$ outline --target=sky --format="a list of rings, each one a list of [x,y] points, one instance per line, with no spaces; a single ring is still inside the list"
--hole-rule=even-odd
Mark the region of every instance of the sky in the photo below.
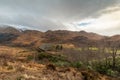
[[[120,34],[120,0],[0,0],[0,24],[3,25],[11,25],[18,28],[24,28],[38,30],[42,31],[53,30],[66,30],[77,31],[84,30],[89,32],[93,32],[104,35],[111,35]]]

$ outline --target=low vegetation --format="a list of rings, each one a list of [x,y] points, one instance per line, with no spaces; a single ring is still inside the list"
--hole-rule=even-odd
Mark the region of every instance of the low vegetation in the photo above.
[[[110,44],[108,47],[107,45],[100,47],[96,46],[82,47],[66,48],[62,47],[63,48],[58,49],[58,47],[53,47],[56,48],[51,50],[45,51],[47,50],[40,51],[35,49],[31,49],[22,47],[22,48],[15,47],[1,46],[0,59],[1,60],[0,65],[0,72],[4,73],[6,72],[10,72],[9,77],[8,77],[10,80],[12,79],[10,76],[14,74],[16,74],[16,77],[15,75],[14,80],[24,80],[22,79],[29,80],[42,80],[46,78],[46,80],[48,80],[48,78],[52,78],[50,80],[54,79],[69,80],[110,80],[119,80],[120,72],[120,65],[119,46],[117,45]],[[62,77],[58,79],[58,75]],[[2,78],[5,79],[8,75],[4,77]],[[66,75],[68,76],[63,76],[62,74]],[[53,76],[51,77],[47,77],[49,76]],[[52,77],[54,76],[55,74],[55,77]],[[74,77],[74,79],[71,78]],[[11,52],[10,54],[8,53]],[[78,76],[79,74],[79,78]]]

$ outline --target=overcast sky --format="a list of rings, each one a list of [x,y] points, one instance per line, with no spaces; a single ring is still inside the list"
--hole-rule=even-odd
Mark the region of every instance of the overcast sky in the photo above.
[[[77,31],[84,30],[89,32],[93,32],[101,34],[108,35],[120,34],[120,0],[0,0],[0,24],[15,25],[19,26],[19,28],[24,28],[35,29],[43,31],[50,30],[57,30],[59,29],[64,30],[68,30]]]

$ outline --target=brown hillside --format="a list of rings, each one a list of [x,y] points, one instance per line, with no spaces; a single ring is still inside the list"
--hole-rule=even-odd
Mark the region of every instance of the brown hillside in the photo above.
[[[42,40],[43,40],[42,35],[43,37],[44,33],[38,31],[32,30],[25,30],[27,31],[23,31],[16,39],[12,41],[13,44],[23,46],[35,46],[40,45]]]
[[[82,45],[94,44],[94,42],[99,42],[101,40],[106,38],[106,36],[98,35],[100,34],[93,33],[82,31],[77,32],[75,31],[59,30],[54,31],[50,31],[50,30],[46,32],[42,32],[34,30],[29,30],[21,31],[11,27],[7,27],[3,28],[0,28],[0,43],[4,42],[8,44],[9,41],[9,45],[11,42],[11,45],[24,46],[32,46],[37,47],[41,45],[41,43],[56,43],[71,44],[71,43],[75,45],[75,46]],[[109,37],[109,40],[120,40],[120,35],[114,35],[116,36],[108,37],[107,40]]]

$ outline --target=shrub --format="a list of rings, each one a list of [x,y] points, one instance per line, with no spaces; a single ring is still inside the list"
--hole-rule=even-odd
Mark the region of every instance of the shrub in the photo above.
[[[31,55],[28,55],[27,58],[27,60],[33,60],[35,58]]]
[[[42,53],[38,54],[37,58],[38,56],[38,60],[41,60],[46,59],[50,61],[51,62],[52,62],[65,61],[65,58],[64,57],[60,55],[56,55],[47,53]]]
[[[120,75],[119,69],[120,71],[120,67],[119,63],[120,65],[119,60],[120,59],[116,58],[117,60],[117,64],[115,68],[112,67],[112,59],[110,58],[108,58],[107,62],[108,62],[106,65],[106,60],[97,61],[93,61],[92,60],[91,65],[93,69],[94,70],[102,74],[103,74],[114,77],[120,76],[119,73]]]
[[[87,69],[92,70],[93,70],[93,67],[89,65],[88,64]]]
[[[114,77],[118,74],[120,74],[118,72],[111,69],[108,69],[106,74],[110,76]]]
[[[15,68],[11,65],[9,65],[7,69],[10,70],[14,69]]]
[[[24,77],[22,76],[20,76],[15,79],[17,80],[24,80]]]
[[[77,68],[81,68],[83,64],[80,60],[79,62],[77,62],[71,63],[72,66]]]
[[[59,61],[54,63],[56,66],[60,66],[62,67],[65,66],[63,67],[70,66],[70,63],[66,61]]]
[[[99,64],[101,65],[97,64],[96,66],[96,70],[101,73],[104,74],[106,74],[108,69],[105,65],[103,65]]]
[[[49,54],[45,53],[39,53],[37,57],[39,59],[37,60],[42,60],[42,59],[51,57]]]

